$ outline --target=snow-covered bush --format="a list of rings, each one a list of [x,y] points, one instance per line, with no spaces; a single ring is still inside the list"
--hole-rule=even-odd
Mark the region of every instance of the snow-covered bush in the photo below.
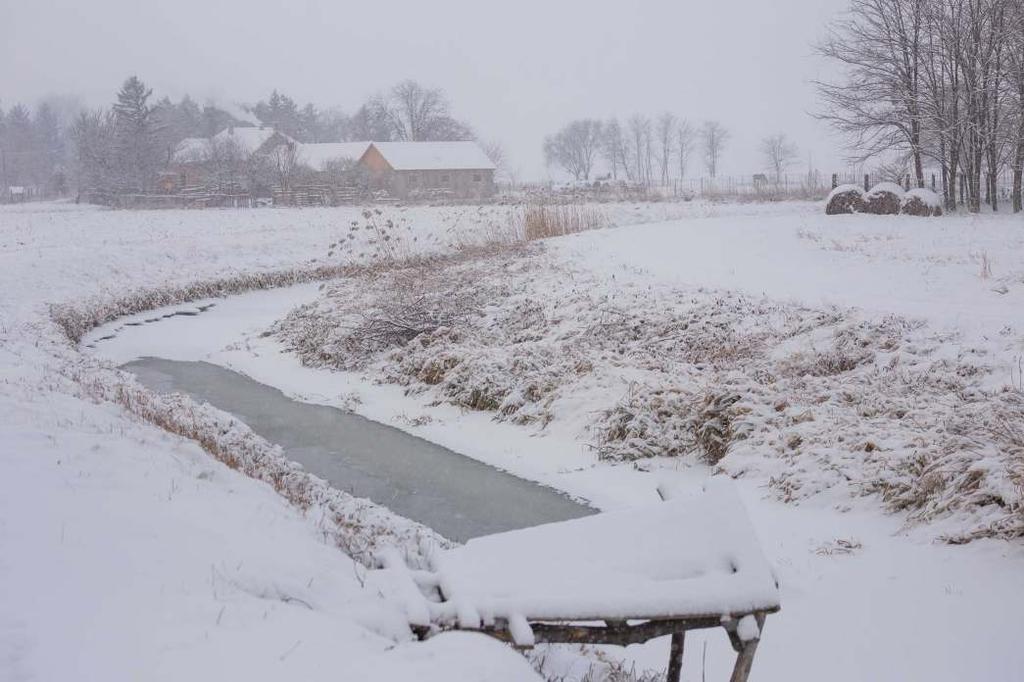
[[[533,248],[522,257],[497,254],[452,260],[416,280],[428,298],[465,287],[485,292],[477,313],[362,357],[359,371],[372,380],[400,385],[429,404],[444,403],[489,414],[498,421],[548,428],[578,428],[600,457],[613,460],[668,457],[711,464],[732,475],[761,475],[782,500],[799,501],[835,487],[854,495],[877,494],[886,507],[925,523],[956,515],[962,537],[1024,535],[1019,431],[998,424],[1013,424],[1013,402],[985,387],[990,369],[966,349],[955,359],[942,353],[949,340],[917,321],[832,308],[820,309],[720,292],[618,286],[612,296],[603,284],[577,272],[567,272],[541,248]],[[360,310],[377,310],[392,293],[393,273],[366,273],[329,285],[317,302],[292,312],[274,331],[287,345],[303,348],[302,359],[330,367],[346,367],[346,356],[333,347]]]
[[[889,182],[885,182],[875,185],[865,196],[865,212],[877,215],[895,215],[899,214],[903,203],[904,191],[899,185]]]
[[[901,208],[901,214],[924,217],[942,216],[942,202],[940,197],[934,192],[930,190],[922,188],[915,188],[905,193]]]
[[[826,215],[838,215],[854,213],[863,213],[866,209],[866,202],[863,190],[859,186],[847,184],[836,187],[828,196],[826,200]]]

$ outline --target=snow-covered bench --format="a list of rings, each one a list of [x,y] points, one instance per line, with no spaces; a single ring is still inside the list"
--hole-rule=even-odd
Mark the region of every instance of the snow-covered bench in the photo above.
[[[402,596],[411,625],[424,636],[442,629],[478,630],[525,648],[541,643],[598,643],[626,645],[672,635],[667,680],[679,680],[686,630],[724,627],[738,655],[731,680],[747,680],[766,615],[780,609],[777,582],[761,550],[731,480],[709,479],[700,491],[681,492],[661,503],[478,538],[454,549],[435,553],[429,571],[407,571],[398,555],[384,556],[384,566],[407,573],[406,590]]]

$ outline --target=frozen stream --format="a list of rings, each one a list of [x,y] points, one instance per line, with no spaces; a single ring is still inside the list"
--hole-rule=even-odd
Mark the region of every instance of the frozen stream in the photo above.
[[[334,486],[383,505],[400,514],[431,527],[452,540],[463,541],[473,537],[592,514],[596,511],[553,489],[520,478],[403,431],[336,408],[297,401],[278,390],[236,372],[208,362],[143,358],[124,364],[149,389],[161,392],[182,392],[237,416],[259,435],[283,447],[288,457]]]

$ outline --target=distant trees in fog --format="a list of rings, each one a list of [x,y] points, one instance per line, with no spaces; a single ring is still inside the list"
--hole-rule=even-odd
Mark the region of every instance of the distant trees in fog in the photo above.
[[[42,188],[57,193],[66,191],[67,177],[65,166],[67,158],[67,141],[64,129],[64,117],[68,115],[68,109],[57,102],[44,101],[33,111],[20,104],[12,106],[7,112],[0,106],[0,193],[12,186],[24,186]]]
[[[779,133],[765,137],[761,144],[761,151],[765,165],[771,173],[775,182],[780,183],[786,171],[797,159],[799,152],[796,144],[789,140],[785,134]]]
[[[320,111],[312,103],[300,106],[288,96],[274,89],[269,99],[258,102],[248,109],[263,125],[273,128],[301,142],[382,141],[438,141],[475,139],[472,127],[452,116],[450,99],[442,89],[427,87],[415,81],[407,80],[397,84],[388,91],[372,95],[350,116],[336,109]]]
[[[133,75],[123,83],[110,107],[88,110],[69,98],[51,97],[32,111],[18,104],[6,111],[0,106],[0,190],[21,184],[49,194],[62,194],[72,186],[120,192],[153,192],[161,172],[168,168],[181,142],[187,138],[210,138],[227,128],[259,125],[274,129],[300,142],[469,140],[475,137],[472,127],[453,116],[446,92],[408,80],[369,98],[350,115],[335,109],[321,110],[311,103],[301,104],[275,88],[267,99],[228,111],[213,104],[201,106],[187,96],[176,102],[167,97],[157,98],[141,79]],[[257,178],[259,183],[291,184],[295,177],[295,159],[277,158],[263,160],[258,168],[242,161],[243,151],[228,140],[205,146],[202,160],[220,186],[227,187]],[[507,166],[501,146],[491,142],[487,150],[498,167]]]
[[[730,135],[728,131],[718,121],[706,121],[700,129],[700,137],[706,171],[711,178],[716,178],[722,154]]]
[[[978,211],[983,201],[997,209],[1000,171],[1011,169],[1014,210],[1021,210],[1021,187],[1024,170],[1024,4],[1019,0],[851,0],[848,14],[834,25],[817,50],[842,68],[840,77],[817,84],[825,106],[820,115],[849,137],[851,152],[859,160],[896,154],[904,156],[917,186],[925,186],[925,164],[938,166],[947,207],[954,209],[959,193],[965,193],[969,210]]]
[[[698,141],[707,157],[707,143],[712,144],[714,173],[717,169],[729,133],[721,124],[714,122],[706,124],[698,130],[689,121],[670,112],[664,112],[654,119],[642,114],[633,114],[623,124],[616,118],[600,121],[593,119],[579,119],[566,124],[561,130],[545,139],[544,152],[547,163],[564,171],[578,181],[588,181],[599,161],[608,179],[650,187],[660,183],[664,186],[685,177]],[[705,136],[708,130],[714,131],[710,140]]]
[[[602,140],[602,122],[592,119],[574,120],[554,134],[547,137],[544,142],[544,154],[548,165],[556,165],[566,171],[577,181],[588,181]]]

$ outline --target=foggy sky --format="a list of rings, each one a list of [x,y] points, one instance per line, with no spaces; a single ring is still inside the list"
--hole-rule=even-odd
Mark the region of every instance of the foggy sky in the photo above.
[[[785,131],[799,144],[803,158],[794,171],[806,169],[808,152],[823,173],[841,169],[841,149],[826,127],[809,117],[816,103],[810,80],[825,71],[809,47],[846,0],[690,0],[623,2],[518,0],[502,3],[454,0],[403,2],[334,2],[323,0],[0,0],[0,102],[6,108],[19,101],[29,104],[50,93],[78,93],[88,105],[108,104],[126,76],[137,73],[159,96],[191,94],[198,102],[255,102],[276,87],[302,103],[353,111],[367,96],[407,77],[447,90],[456,116],[470,122],[483,138],[500,140],[522,180],[548,177],[541,151],[543,137],[571,118],[673,112],[694,121],[720,119],[733,133],[723,158],[721,174],[745,174],[764,170],[757,143],[766,135]],[[700,174],[695,161],[687,175]]]

